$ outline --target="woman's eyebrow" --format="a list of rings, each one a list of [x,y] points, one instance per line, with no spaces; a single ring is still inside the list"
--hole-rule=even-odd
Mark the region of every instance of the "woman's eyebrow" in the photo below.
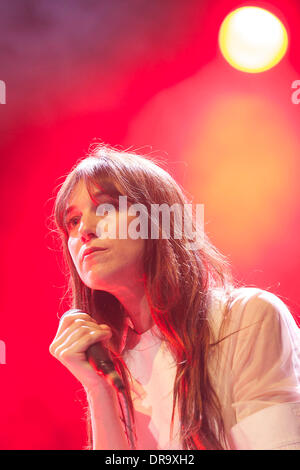
[[[114,188],[110,189],[105,189],[102,191],[98,191],[92,194],[92,198],[95,199],[99,198],[100,196],[104,196],[115,197],[119,195],[120,193]]]
[[[69,213],[73,211],[76,207],[75,205],[73,205],[69,206],[65,211],[64,214],[64,218],[66,218]]]
[[[104,190],[102,191],[98,191],[94,193],[93,192],[93,197],[98,197],[102,195],[111,195],[112,191]]]

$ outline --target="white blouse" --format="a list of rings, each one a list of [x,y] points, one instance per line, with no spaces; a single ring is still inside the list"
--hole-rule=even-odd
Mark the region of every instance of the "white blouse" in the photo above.
[[[288,449],[300,449],[300,331],[288,308],[276,295],[258,288],[243,287],[234,290],[230,312],[222,338],[230,333],[239,331],[220,342],[219,364],[215,355],[211,353],[209,365],[213,385],[221,403],[226,435],[225,448],[229,450]],[[157,328],[155,324],[151,329],[141,335],[139,343],[133,348],[124,352],[123,357],[134,379],[132,394],[135,411],[137,442],[137,449],[182,449],[179,439],[179,420],[176,408],[173,435],[170,436],[174,379],[176,371],[175,363],[164,342],[156,336]],[[221,290],[214,290],[208,317],[216,340],[220,329],[225,301]]]

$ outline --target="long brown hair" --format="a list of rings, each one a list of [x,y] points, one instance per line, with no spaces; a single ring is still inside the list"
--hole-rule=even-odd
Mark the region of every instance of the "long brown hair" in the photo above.
[[[235,285],[228,260],[215,248],[202,229],[202,240],[200,248],[196,250],[189,249],[188,240],[184,233],[181,239],[172,237],[175,222],[171,218],[171,234],[170,238],[146,239],[144,258],[145,288],[152,317],[176,362],[177,370],[174,384],[172,426],[174,419],[175,406],[178,406],[180,425],[180,441],[183,449],[223,449],[226,438],[220,401],[212,385],[208,364],[209,353],[219,342],[214,342],[210,324],[207,320],[211,292],[216,288],[221,289],[228,297]],[[63,255],[69,272],[69,281],[68,290],[73,308],[79,308],[101,321],[110,325],[117,345],[120,339],[125,313],[118,300],[112,295],[103,291],[94,291],[83,284],[76,270],[67,247],[68,234],[64,218],[65,209],[72,190],[79,181],[84,180],[92,197],[92,185],[113,186],[118,194],[127,196],[129,201],[144,204],[149,210],[151,204],[167,203],[170,208],[174,203],[181,205],[191,203],[184,191],[162,167],[162,162],[155,158],[119,150],[103,144],[97,144],[84,158],[77,162],[59,189],[54,207],[54,219],[62,244]],[[121,358],[116,357],[116,362],[125,382],[130,409],[133,415],[133,406],[130,394],[130,375]],[[198,230],[194,214],[191,213],[193,230]],[[89,441],[88,448],[91,448],[90,416],[88,416]],[[229,302],[225,309],[224,319],[229,308]],[[109,317],[104,313],[109,311]]]

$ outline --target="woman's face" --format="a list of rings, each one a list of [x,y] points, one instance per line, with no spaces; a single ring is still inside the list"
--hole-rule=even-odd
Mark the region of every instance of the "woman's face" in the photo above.
[[[68,248],[79,276],[84,284],[92,289],[105,290],[113,293],[117,290],[134,283],[143,277],[143,257],[145,240],[141,239],[123,238],[119,238],[119,224],[123,223],[127,227],[135,216],[128,216],[127,211],[119,212],[118,207],[118,200],[95,187],[93,191],[94,201],[90,197],[84,181],[80,180],[73,190],[67,205],[68,212],[66,216],[66,222],[68,230]],[[104,239],[100,228],[106,226],[111,221],[111,217],[114,217],[116,232],[116,237]],[[100,204],[113,204],[117,210],[101,215],[97,215],[96,211]],[[104,249],[87,255],[84,254],[85,250],[90,248],[97,248]]]

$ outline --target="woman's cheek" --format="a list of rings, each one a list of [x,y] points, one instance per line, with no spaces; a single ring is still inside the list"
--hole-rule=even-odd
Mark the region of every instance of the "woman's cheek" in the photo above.
[[[96,229],[96,234],[98,238],[103,240],[108,239],[114,239],[118,238],[118,223],[117,221],[118,219],[116,215],[112,213],[100,219],[97,224]]]
[[[78,264],[77,262],[76,251],[76,241],[71,237],[69,237],[68,244],[68,249],[71,257],[75,266],[79,265]]]

